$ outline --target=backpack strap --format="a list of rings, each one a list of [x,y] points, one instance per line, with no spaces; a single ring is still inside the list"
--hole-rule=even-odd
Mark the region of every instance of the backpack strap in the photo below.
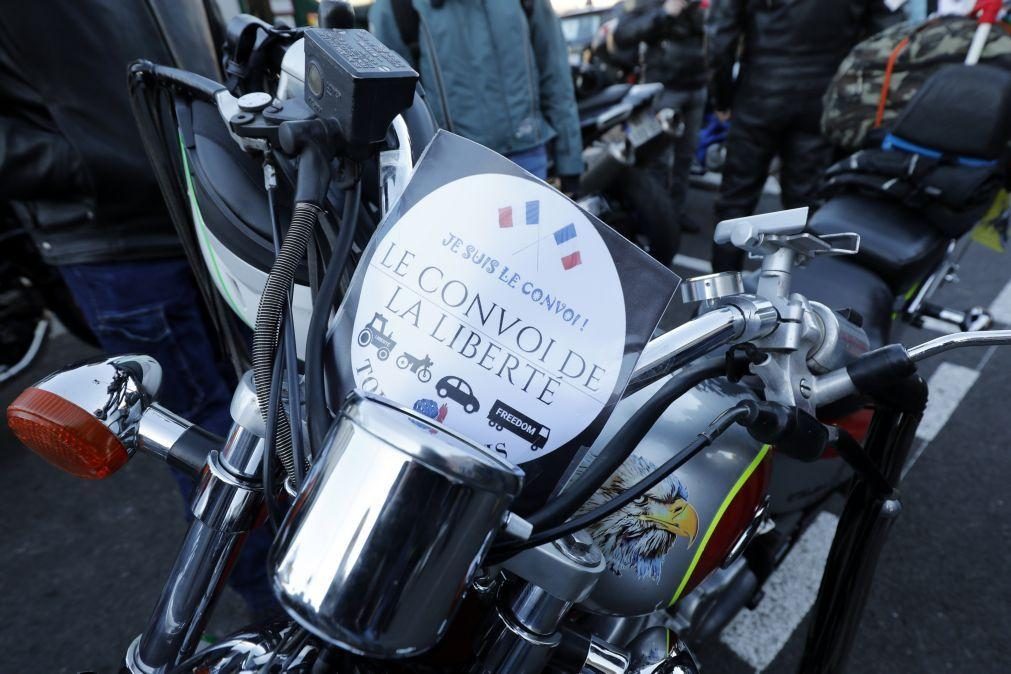
[[[898,58],[913,38],[925,29],[941,22],[942,17],[936,17],[922,23],[898,43],[891,53],[887,62],[873,128],[878,128],[882,126],[889,96],[891,80]]]
[[[874,123],[874,128],[880,128],[882,125],[889,95],[892,76],[897,59],[902,52],[908,45],[911,39],[909,35],[900,41],[892,51],[888,59],[884,73],[881,92],[876,112]]]
[[[419,34],[420,18],[413,5],[412,0],[391,0],[391,7],[400,37],[410,52],[413,61],[416,67],[420,62],[420,55]]]

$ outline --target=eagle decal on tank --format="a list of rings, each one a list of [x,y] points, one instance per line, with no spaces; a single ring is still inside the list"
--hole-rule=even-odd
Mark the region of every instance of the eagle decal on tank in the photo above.
[[[687,488],[672,474],[643,496],[618,511],[590,526],[588,530],[605,557],[608,568],[617,575],[631,570],[639,579],[650,578],[659,584],[664,559],[679,538],[686,539],[688,548],[695,542],[699,529],[699,515],[689,501]],[[638,455],[632,455],[589,500],[581,511],[585,512],[604,504],[628,489],[655,471],[657,466]]]

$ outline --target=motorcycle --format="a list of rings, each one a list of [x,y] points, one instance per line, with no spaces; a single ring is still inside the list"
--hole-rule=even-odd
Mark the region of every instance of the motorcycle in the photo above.
[[[680,223],[670,197],[669,186],[662,180],[663,172],[655,168],[655,163],[666,161],[674,139],[684,132],[684,125],[676,111],[669,109],[655,110],[655,100],[663,92],[663,84],[614,84],[578,102],[584,145],[583,157],[586,168],[580,180],[580,192],[584,206],[644,249],[663,264],[670,265],[680,243]]]
[[[903,324],[946,331],[984,330],[993,323],[988,309],[978,306],[962,310],[937,304],[932,299],[942,287],[958,280],[960,259],[975,241],[1002,251],[1006,242],[1011,215],[1007,205],[1007,174],[1006,139],[1011,130],[1003,116],[993,112],[1011,101],[1011,74],[991,66],[946,66],[930,78],[903,111],[885,139],[883,149],[861,151],[829,169],[825,188],[830,197],[810,219],[809,230],[821,236],[848,230],[859,233],[865,244],[860,253],[844,261],[830,260],[810,266],[800,277],[807,294],[838,307],[847,307],[859,314],[874,346],[889,343],[894,329]],[[956,95],[967,101],[983,96],[992,99],[970,108],[969,119],[949,119],[938,102],[941,95]],[[968,137],[957,129],[983,129],[988,137]]]
[[[335,401],[335,358],[363,332],[351,332],[347,345],[326,348],[333,311],[347,299],[349,268],[359,263],[376,221],[401,194],[430,131],[412,74],[366,32],[349,30],[278,31],[243,19],[251,43],[284,45],[274,94],[239,93],[186,72],[140,61],[131,68],[132,93],[145,140],[170,203],[190,206],[174,214],[198,236],[194,257],[233,313],[254,325],[253,364],[235,391],[229,437],[216,438],[157,404],[160,366],[143,355],[114,356],[62,370],[28,388],[8,409],[7,422],[22,443],[55,465],[83,478],[106,478],[140,451],[199,478],[189,528],[151,619],[124,656],[124,672],[680,672],[699,671],[688,644],[713,633],[760,590],[761,583],[830,494],[849,484],[802,661],[802,672],[839,671],[851,646],[887,529],[901,509],[897,488],[926,400],[926,384],[915,375],[917,362],[953,347],[1011,343],[1011,330],[947,335],[910,349],[896,344],[873,349],[857,318],[805,297],[798,266],[853,258],[861,248],[858,234],[812,232],[804,209],[720,223],[716,235],[762,260],[755,292],[746,293],[739,274],[714,274],[685,282],[682,297],[700,307],[697,317],[649,341],[639,354],[623,396],[574,471],[556,470],[562,487],[552,499],[521,516],[514,505],[523,490],[524,470],[422,413],[360,390]],[[274,590],[288,618],[256,626],[196,650],[242,540],[264,512],[277,533],[268,563]],[[508,427],[541,452],[554,432],[500,403],[489,411],[489,423]],[[869,405],[874,414],[863,438],[851,423],[824,424],[818,414]],[[438,380],[448,400],[478,409],[472,388],[456,376]],[[377,313],[366,336],[393,338]],[[178,129],[178,156],[164,141],[169,120]]]

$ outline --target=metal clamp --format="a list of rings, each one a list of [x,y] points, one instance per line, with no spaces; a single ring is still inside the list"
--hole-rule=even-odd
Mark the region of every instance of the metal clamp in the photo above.
[[[717,226],[713,239],[718,243],[729,243],[758,257],[771,256],[785,250],[791,251],[796,259],[790,260],[790,264],[801,264],[811,258],[828,255],[852,255],[858,252],[861,238],[857,233],[844,233],[817,235],[804,231],[807,222],[808,207],[721,221]]]
[[[704,302],[711,302],[721,298],[744,293],[744,287],[740,272],[721,272],[687,279],[681,286],[682,298],[685,303]]]
[[[208,526],[218,531],[231,532],[250,531],[257,515],[257,507],[262,497],[262,486],[260,482],[235,472],[223,462],[219,452],[213,451],[208,457],[191,509],[193,516]]]

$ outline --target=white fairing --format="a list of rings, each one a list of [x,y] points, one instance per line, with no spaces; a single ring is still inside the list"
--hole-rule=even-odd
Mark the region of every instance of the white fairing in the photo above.
[[[189,196],[201,250],[208,272],[216,288],[235,313],[250,327],[255,327],[257,310],[267,274],[244,261],[228,249],[205,225],[191,188]],[[382,207],[383,213],[400,197],[414,170],[411,141],[403,118],[399,115],[392,124],[398,148],[380,153]],[[276,95],[277,99],[301,99],[304,94],[304,40],[298,40],[289,47],[282,61],[282,73],[279,79]],[[295,284],[292,305],[294,326],[299,358],[304,357],[307,330],[312,311],[311,293],[308,287]],[[226,122],[238,108],[233,109],[234,99],[226,93],[216,103]]]
[[[214,285],[230,307],[250,328],[254,328],[260,297],[267,278],[267,274],[246,263],[225,247],[204,225],[194,203],[192,204],[196,223],[199,230],[198,235],[201,251]],[[311,292],[307,286],[295,284],[292,304],[293,320],[299,359],[304,357],[306,337],[312,310]]]
[[[283,100],[288,99],[302,98],[304,94],[304,66],[305,62],[304,39],[300,39],[292,44],[286,52],[282,60],[281,73],[278,84],[276,97]]]

